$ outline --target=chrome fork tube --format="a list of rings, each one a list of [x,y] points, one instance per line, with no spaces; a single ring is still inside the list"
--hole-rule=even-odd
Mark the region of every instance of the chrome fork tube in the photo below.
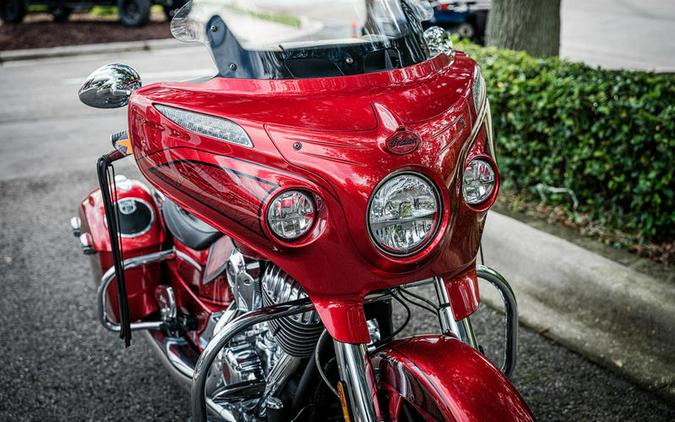
[[[455,320],[446,285],[442,277],[436,276],[434,279],[434,284],[439,303],[439,309],[438,314],[443,334],[452,334],[460,340],[475,348],[478,346],[475,334],[471,323],[469,317],[459,320]]]
[[[334,345],[340,378],[346,388],[353,419],[357,422],[375,422],[380,420],[379,406],[377,400],[377,391],[373,369],[367,351],[366,345],[360,344],[355,345],[341,342],[334,340]]]

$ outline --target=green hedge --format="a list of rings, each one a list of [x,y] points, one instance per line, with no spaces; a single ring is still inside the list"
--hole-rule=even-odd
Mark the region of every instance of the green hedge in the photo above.
[[[458,43],[457,48],[464,51],[479,62],[488,87],[488,95],[491,102],[497,151],[505,188],[535,194],[534,186],[540,184],[571,189],[579,200],[578,212],[587,213],[608,227],[639,235],[642,240],[672,240],[675,233],[674,169],[675,165],[675,77],[644,72],[614,71],[601,70],[555,58],[538,59],[521,52],[481,47],[467,43]],[[573,207],[568,196],[552,197],[554,204],[564,205],[571,213]]]

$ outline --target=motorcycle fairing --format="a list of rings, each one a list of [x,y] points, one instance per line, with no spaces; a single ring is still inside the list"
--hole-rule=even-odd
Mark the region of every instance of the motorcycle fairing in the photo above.
[[[407,420],[402,412],[402,406],[406,404],[413,407],[428,421],[456,421],[460,422],[477,421],[521,422],[533,421],[534,417],[517,391],[497,368],[475,349],[452,337],[440,335],[428,335],[394,341],[373,357],[374,368],[378,368],[380,389],[384,391],[385,399],[382,406],[390,421]]]
[[[391,71],[346,77],[293,80],[260,80],[215,78],[207,82],[156,84],[137,90],[130,98],[129,125],[135,157],[145,177],[180,206],[232,237],[237,243],[274,262],[304,286],[332,336],[342,342],[367,343],[369,338],[362,307],[363,297],[370,292],[440,275],[449,282],[473,267],[486,212],[468,207],[461,199],[461,175],[466,157],[481,154],[491,156],[489,119],[477,120],[481,117],[470,101],[476,62],[458,52],[453,59],[443,54],[417,65]],[[422,172],[441,190],[443,217],[437,236],[420,253],[404,259],[385,255],[371,243],[366,226],[366,205],[375,186],[386,176],[401,169]],[[273,197],[285,189],[300,189],[313,193],[317,208],[317,220],[310,234],[291,244],[275,237],[267,227],[264,216]],[[228,143],[191,132],[170,121],[153,107],[157,103],[228,119],[243,127],[253,143],[253,148]],[[381,144],[401,127],[419,133],[422,145],[409,155],[386,153]],[[468,296],[477,297],[471,282],[458,286]]]

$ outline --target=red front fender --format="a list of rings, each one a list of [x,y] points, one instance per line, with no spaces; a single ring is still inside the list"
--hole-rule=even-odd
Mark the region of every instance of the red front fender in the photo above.
[[[380,389],[383,395],[381,405],[384,414],[388,414],[391,422],[410,419],[409,415],[411,408],[426,421],[444,420],[449,421],[533,421],[534,417],[522,398],[504,375],[482,355],[474,349],[451,337],[436,335],[428,335],[395,341],[374,356],[374,365],[378,370]]]

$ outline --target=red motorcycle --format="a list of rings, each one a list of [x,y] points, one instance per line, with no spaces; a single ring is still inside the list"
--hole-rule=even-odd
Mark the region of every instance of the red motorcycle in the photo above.
[[[218,67],[218,75],[209,79],[141,86],[139,75],[127,65],[107,65],[92,74],[78,93],[83,103],[103,109],[128,105],[128,130],[112,135],[114,150],[98,160],[99,188],[85,198],[71,223],[99,283],[97,299],[101,325],[130,342],[134,331],[144,334],[171,372],[191,389],[192,421],[325,420],[387,421],[471,420],[533,421],[531,412],[507,378],[515,366],[517,335],[517,305],[507,282],[496,272],[475,262],[486,216],[498,192],[499,184],[485,84],[476,62],[454,49],[445,31],[434,27],[423,31],[421,22],[431,17],[429,6],[419,0],[336,0],[323,5],[309,0],[194,0],[173,17],[171,29],[177,39],[204,42]],[[497,286],[506,303],[507,329],[504,362],[500,370],[482,355],[469,319],[479,304],[478,277]],[[440,334],[395,338],[404,327],[393,327],[392,306],[402,306],[410,318],[410,305],[433,308],[440,322]],[[132,154],[148,184],[114,174],[113,162]],[[411,286],[434,284],[438,303],[410,292]]]

